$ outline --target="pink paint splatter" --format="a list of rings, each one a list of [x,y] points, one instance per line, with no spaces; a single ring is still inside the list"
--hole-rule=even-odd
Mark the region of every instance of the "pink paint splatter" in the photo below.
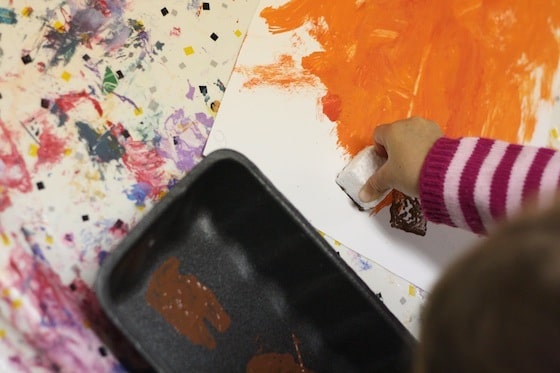
[[[64,371],[113,371],[119,369],[120,364],[108,351],[105,357],[99,356],[99,348],[102,344],[98,337],[89,326],[87,316],[75,303],[70,289],[62,284],[58,274],[43,262],[37,260],[20,246],[16,246],[10,253],[9,264],[0,280],[0,288],[14,289],[8,293],[20,296],[19,306],[14,306],[14,299],[5,295],[0,301],[7,303],[11,306],[10,323],[21,332],[27,342],[54,363],[55,367]]]
[[[117,238],[122,238],[128,233],[129,229],[129,225],[123,222],[122,220],[118,219],[115,223],[109,230],[110,233]]]
[[[110,17],[111,15],[111,11],[109,8],[106,0],[98,0],[96,1],[95,1],[93,6],[94,8],[99,10],[105,17]]]
[[[51,123],[50,113],[43,109],[41,109],[34,112],[27,118],[20,123],[31,132],[28,128],[39,128],[38,135],[38,139],[39,147],[37,151],[37,155],[38,159],[36,167],[45,164],[53,164],[59,161],[63,157],[66,146],[66,139],[61,138],[56,135]]]
[[[164,172],[163,167],[165,163],[164,159],[159,155],[156,149],[150,148],[142,142],[128,139],[124,144],[125,149],[125,153],[122,158],[125,165],[135,176],[136,180],[140,183],[148,184],[151,188],[148,197],[152,198],[156,197],[167,188],[167,178]]]
[[[133,140],[129,135],[125,138],[124,133],[127,131],[121,123],[114,124],[109,122],[111,133],[118,139],[120,144],[124,147],[125,151],[122,157],[122,160],[127,169],[132,172],[136,180],[145,190],[145,197],[153,199],[159,197],[161,193],[167,190],[168,178],[165,173],[164,168],[166,161],[160,155],[156,149],[141,141]]]
[[[76,93],[69,93],[61,96],[55,100],[56,105],[65,112],[67,112],[75,108],[78,102],[85,100],[89,101],[94,107],[97,112],[101,117],[103,115],[103,111],[101,105],[97,100],[93,98],[84,91]]]
[[[46,164],[48,163],[53,164],[57,162],[61,159],[64,154],[65,148],[65,140],[62,139],[54,135],[50,129],[44,128],[39,137],[39,141],[40,145],[37,152],[38,160],[38,164]]]
[[[0,143],[4,144],[0,148],[0,212],[4,210],[11,205],[11,200],[9,194],[9,189],[16,189],[23,193],[30,192],[32,189],[31,178],[24,161],[21,155],[18,151],[4,122],[0,118]]]
[[[87,92],[83,91],[81,92],[72,92],[61,96],[55,99],[55,104],[51,111],[59,116],[59,125],[64,125],[69,118],[68,112],[76,108],[81,102],[85,100],[91,103],[97,113],[101,116],[103,115],[103,110],[100,104],[96,99],[91,97]]]
[[[121,361],[125,361],[128,367],[133,371],[147,371],[148,365],[121,333],[111,322],[101,307],[96,295],[92,289],[78,276],[71,283],[70,288],[77,300],[79,307],[87,318],[92,321],[92,327],[96,333],[107,345],[111,350]]]

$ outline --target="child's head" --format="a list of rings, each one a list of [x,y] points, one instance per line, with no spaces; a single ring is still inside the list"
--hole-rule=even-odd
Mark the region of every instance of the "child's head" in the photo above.
[[[511,223],[496,232],[450,268],[434,288],[424,311],[416,371],[420,373],[461,372],[508,372],[560,372],[560,203],[552,209],[539,214],[532,214]]]

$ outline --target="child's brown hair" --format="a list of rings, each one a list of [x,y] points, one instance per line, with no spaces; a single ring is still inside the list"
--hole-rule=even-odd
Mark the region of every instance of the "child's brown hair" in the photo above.
[[[518,372],[560,372],[560,202],[551,209],[538,214],[531,213],[501,228],[452,266],[442,277],[434,289],[424,310],[416,368],[416,373],[463,372],[474,373],[497,372],[513,373]]]

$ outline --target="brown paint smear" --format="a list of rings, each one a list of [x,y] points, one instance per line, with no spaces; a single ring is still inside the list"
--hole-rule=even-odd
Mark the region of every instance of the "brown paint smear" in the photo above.
[[[220,304],[213,292],[205,286],[193,275],[180,275],[179,270],[179,260],[175,257],[171,257],[155,271],[150,280],[145,298],[149,305],[159,312],[169,324],[195,344],[211,349],[216,348],[216,342],[208,328],[206,320],[221,333],[225,332],[231,324],[231,319]]]
[[[275,353],[269,353],[267,354],[263,354],[253,357],[248,364],[246,369],[246,373],[315,373],[314,371],[307,368],[301,364],[297,363],[292,355],[288,353],[281,354]]]
[[[315,373],[314,371],[305,367],[303,361],[302,354],[299,347],[300,343],[299,339],[293,333],[292,338],[298,361],[297,363],[292,355],[288,353],[281,354],[277,353],[269,353],[257,355],[250,360],[246,368],[246,373]]]
[[[538,100],[553,100],[552,80],[559,63],[560,47],[554,31],[560,29],[560,1],[507,0],[429,0],[421,1],[399,0],[292,0],[277,8],[265,8],[261,14],[272,33],[291,32],[306,24],[310,35],[320,43],[322,50],[302,58],[303,72],[282,75],[282,80],[275,79],[276,63],[267,70],[259,65],[252,78],[261,78],[261,84],[291,87],[303,78],[303,83],[308,83],[310,74],[317,76],[328,91],[321,101],[323,111],[337,126],[338,143],[352,156],[372,141],[373,129],[379,124],[415,115],[423,116],[437,121],[449,136],[485,136],[512,142],[529,141],[535,130]],[[287,65],[293,71],[293,62]]]

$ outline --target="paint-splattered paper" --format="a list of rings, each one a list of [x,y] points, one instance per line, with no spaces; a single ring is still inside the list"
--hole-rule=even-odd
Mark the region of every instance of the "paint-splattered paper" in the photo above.
[[[138,0],[36,0],[22,1],[0,0],[0,371],[76,371],[99,372],[123,371],[124,367],[113,352],[126,344],[116,335],[101,311],[92,287],[99,266],[126,234],[202,157],[201,153],[257,0],[233,1],[170,0],[157,2]]]
[[[443,267],[477,240],[476,236],[461,230],[428,224],[428,234],[422,238],[390,228],[388,208],[373,217],[358,211],[333,181],[352,155],[370,143],[376,125],[415,115],[431,118],[439,122],[449,136],[486,136],[516,142],[559,147],[560,112],[558,95],[560,91],[559,66],[560,1],[535,2],[465,1],[380,1],[263,0],[251,26],[204,153],[223,147],[236,149],[249,157],[315,226],[344,244],[428,291]]]

